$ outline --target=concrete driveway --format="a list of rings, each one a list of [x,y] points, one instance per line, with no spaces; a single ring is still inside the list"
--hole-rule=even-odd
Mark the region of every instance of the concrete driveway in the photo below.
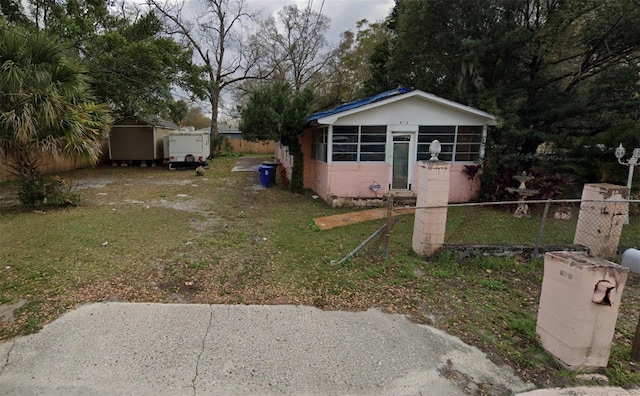
[[[404,316],[387,314],[375,309],[363,312],[322,311],[316,308],[286,305],[278,306],[147,304],[124,303],[97,303],[83,306],[64,315],[35,334],[10,340],[0,345],[0,395],[197,395],[453,395],[476,394],[505,395],[533,388],[515,376],[509,367],[497,367],[478,350],[439,330],[410,322]]]

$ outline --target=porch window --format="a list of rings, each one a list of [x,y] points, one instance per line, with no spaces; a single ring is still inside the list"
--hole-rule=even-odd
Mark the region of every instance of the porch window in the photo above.
[[[327,162],[327,151],[328,145],[327,141],[328,137],[328,132],[326,127],[324,128],[314,129],[312,133],[312,158],[319,161]]]
[[[333,126],[333,140],[332,147],[333,151],[332,158],[333,161],[359,161],[363,162],[370,161],[385,161],[387,128],[385,124],[381,126]]]
[[[359,130],[358,126],[334,126],[333,131],[333,145],[332,147],[333,151],[332,158],[333,161],[357,161]]]
[[[455,150],[455,161],[476,161],[480,160],[481,147],[483,136],[483,127],[479,126],[458,126],[457,140]]]
[[[420,126],[418,133],[418,149],[417,160],[427,160],[431,158],[429,151],[429,146],[432,141],[436,139],[442,144],[442,151],[438,158],[445,161],[476,161],[480,160],[482,140],[483,136],[483,126]]]
[[[359,161],[385,161],[386,138],[387,134],[387,126],[361,126]]]
[[[418,132],[418,137],[417,160],[427,160],[431,158],[429,151],[429,145],[434,140],[438,140],[441,144],[442,149],[438,159],[445,161],[451,161],[453,157],[453,153],[454,149],[456,128],[455,126],[420,126]]]

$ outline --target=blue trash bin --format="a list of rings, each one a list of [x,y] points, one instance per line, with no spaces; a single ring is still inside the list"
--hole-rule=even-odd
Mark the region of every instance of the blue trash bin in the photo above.
[[[270,180],[270,184],[276,185],[277,162],[273,161],[264,161],[262,164],[262,165],[267,166],[272,166],[274,171],[270,172],[271,177]]]
[[[262,186],[267,187],[271,181],[272,175],[275,171],[275,168],[272,166],[263,165],[259,167],[260,178],[260,182]]]

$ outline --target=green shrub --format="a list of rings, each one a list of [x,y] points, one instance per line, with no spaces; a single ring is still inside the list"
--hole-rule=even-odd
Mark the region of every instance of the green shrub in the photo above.
[[[232,157],[236,155],[233,151],[233,146],[230,139],[226,136],[219,133],[216,137],[212,142],[213,146],[213,152],[215,157]]]
[[[52,177],[44,176],[37,176],[21,183],[18,194],[20,202],[25,206],[34,208],[45,206],[76,206],[80,201],[80,193],[74,190],[68,180],[58,176]]]

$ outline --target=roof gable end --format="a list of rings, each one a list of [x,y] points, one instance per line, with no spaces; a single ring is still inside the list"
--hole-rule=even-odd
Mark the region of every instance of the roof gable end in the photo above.
[[[369,110],[392,103],[415,97],[430,103],[432,103],[483,118],[487,119],[487,124],[492,125],[496,124],[495,117],[488,113],[478,109],[445,99],[440,97],[423,91],[418,90],[408,91],[401,93],[396,93],[384,98],[367,102],[367,100],[360,101],[337,107],[335,109],[320,113],[316,113],[308,118],[309,123],[315,123],[325,125],[332,125],[340,118],[353,114]],[[394,91],[390,91],[379,95],[383,95]]]

